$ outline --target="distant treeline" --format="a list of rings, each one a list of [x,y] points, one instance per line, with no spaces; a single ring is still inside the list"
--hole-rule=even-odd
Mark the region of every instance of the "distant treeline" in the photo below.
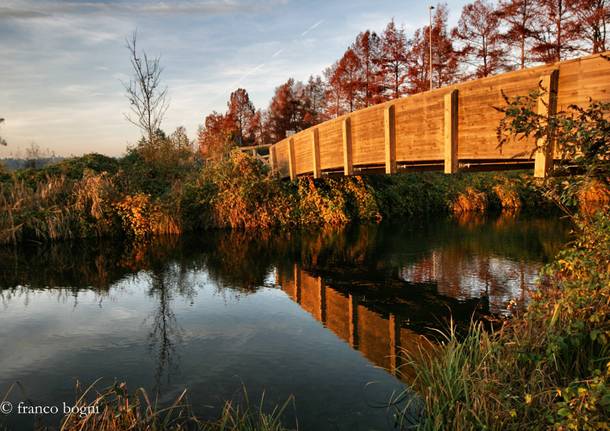
[[[14,158],[8,158],[0,159],[0,166],[3,166],[6,170],[10,172],[15,171],[20,169],[35,168],[41,168],[64,160],[64,157],[47,157],[45,158],[32,159]]]

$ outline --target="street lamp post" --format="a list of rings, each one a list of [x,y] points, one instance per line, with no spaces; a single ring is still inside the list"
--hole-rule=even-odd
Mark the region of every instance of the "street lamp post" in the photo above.
[[[432,75],[433,71],[432,48],[432,11],[435,7],[431,5],[429,7],[429,72],[430,84],[429,89],[432,90],[433,86],[433,80]]]

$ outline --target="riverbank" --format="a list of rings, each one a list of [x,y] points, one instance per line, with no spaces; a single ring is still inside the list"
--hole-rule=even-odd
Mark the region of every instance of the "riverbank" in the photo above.
[[[490,430],[552,429],[561,430],[607,430],[610,417],[610,265],[608,258],[610,247],[610,218],[606,210],[590,218],[581,217],[577,219],[574,242],[558,254],[554,262],[542,269],[540,287],[534,293],[526,312],[506,321],[498,331],[490,334],[475,322],[464,339],[450,331],[444,343],[422,359],[414,356],[412,365],[415,378],[412,386],[422,396],[425,406],[417,429],[424,430],[452,429],[457,430],[485,429]]]
[[[553,207],[540,186],[529,174],[522,172],[461,174],[449,176],[434,172],[412,173],[390,176],[303,178],[291,182],[276,179],[266,166],[258,160],[239,152],[233,153],[228,159],[203,167],[190,152],[182,152],[162,159],[150,156],[137,149],[132,149],[124,158],[116,159],[94,154],[66,160],[46,168],[23,170],[1,176],[2,191],[0,195],[0,243],[8,244],[31,240],[41,241],[110,236],[134,240],[161,234],[173,234],[219,228],[246,229],[264,229],[301,226],[342,225],[352,222],[375,222],[407,217],[420,217],[435,214],[483,213],[487,211],[552,211]]]

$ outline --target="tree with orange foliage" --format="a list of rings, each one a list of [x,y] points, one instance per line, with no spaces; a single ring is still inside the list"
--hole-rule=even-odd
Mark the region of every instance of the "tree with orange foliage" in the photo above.
[[[415,31],[411,42],[411,46],[408,55],[408,81],[407,94],[415,94],[429,90],[430,85],[429,68],[429,27],[423,27]]]
[[[485,0],[476,0],[475,2],[465,5],[457,26],[452,32],[452,37],[461,44],[460,53],[463,61],[474,69],[468,75],[474,78],[481,78],[508,69],[506,58],[506,49],[501,42],[501,35],[499,31],[499,16],[493,6]]]
[[[335,118],[343,114],[341,84],[339,80],[339,76],[336,72],[338,65],[336,61],[333,65],[325,69],[324,76],[326,81],[325,100],[325,116],[329,118]]]
[[[274,142],[284,139],[287,131],[299,131],[304,129],[313,125],[315,120],[311,114],[309,101],[306,97],[307,93],[303,84],[290,78],[287,82],[276,88],[274,95],[267,111],[268,118],[266,124],[270,138]]]
[[[201,156],[205,159],[217,159],[228,153],[231,145],[231,131],[230,122],[225,115],[214,111],[205,118],[204,123],[199,129],[197,142]]]
[[[364,84],[361,78],[361,65],[360,60],[352,48],[348,48],[340,60],[325,71],[325,76],[327,80],[326,93],[326,115],[331,118],[335,118],[345,113],[354,111],[365,106],[363,95]]]
[[[438,88],[456,82],[459,78],[458,74],[460,54],[454,47],[447,30],[447,5],[437,5],[432,25],[432,49],[433,77],[434,87]],[[429,66],[430,38],[430,26],[425,26],[415,31],[408,53],[408,93],[413,94],[429,90],[430,85]]]
[[[228,104],[228,110],[226,115],[232,137],[232,141],[238,146],[246,146],[254,144],[254,134],[252,128],[256,124],[252,124],[255,120],[256,111],[252,103],[246,90],[241,88],[231,93]]]
[[[407,40],[405,34],[404,28],[397,29],[393,19],[388,24],[381,37],[381,50],[377,62],[380,68],[379,72],[382,84],[387,90],[388,97],[393,99],[401,97],[406,91],[406,83],[408,74],[407,67],[408,63],[407,48]]]
[[[326,85],[320,76],[315,76],[317,77],[310,76],[302,91],[302,95],[299,96],[303,101],[306,113],[305,114],[304,121],[313,125],[317,124],[328,119],[325,115],[325,99]]]
[[[610,24],[610,0],[572,0],[573,4],[572,6],[575,17],[575,21],[576,28],[573,30],[578,34],[581,41],[586,42],[588,46],[583,46],[582,49],[591,53],[598,53],[606,51],[607,47],[607,31]]]
[[[433,81],[435,81],[435,88],[439,88],[446,85],[459,81],[459,77],[458,73],[459,69],[460,54],[454,49],[453,42],[448,32],[447,28],[448,10],[446,4],[437,4],[436,11],[433,19],[432,34],[432,39]]]
[[[516,52],[518,60],[516,62],[521,69],[525,68],[530,60],[529,50],[534,37],[535,31],[534,27],[537,15],[539,12],[539,0],[500,0],[498,8],[498,14],[501,23],[503,23],[507,26],[507,30],[502,36],[503,41],[511,52]]]
[[[364,106],[365,107],[388,100],[383,93],[384,88],[380,80],[380,74],[379,67],[382,45],[382,40],[376,33],[366,30],[358,35],[355,42],[352,44],[351,48],[359,59],[361,69],[360,74],[362,93],[361,99]]]
[[[535,41],[531,49],[533,56],[536,61],[547,63],[557,62],[565,59],[571,54],[578,50],[579,35],[577,17],[575,13],[576,2],[569,0],[538,0],[540,5],[540,11],[537,15],[534,37]]]
[[[365,103],[362,99],[362,91],[364,87],[364,83],[361,78],[361,61],[352,48],[348,48],[338,63],[335,73],[338,77],[338,81],[340,86],[340,91],[345,104],[345,111],[350,112],[365,106]]]

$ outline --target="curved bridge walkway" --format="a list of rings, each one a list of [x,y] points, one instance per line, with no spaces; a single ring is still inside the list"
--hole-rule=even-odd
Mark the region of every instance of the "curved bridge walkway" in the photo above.
[[[312,175],[317,178],[329,174],[356,175],[366,173],[381,173],[392,174],[400,171],[442,169],[446,174],[469,169],[488,170],[521,169],[534,166],[534,176],[545,177],[552,168],[554,152],[551,148],[545,153],[537,151],[532,159],[532,150],[537,144],[530,140],[516,140],[498,148],[496,130],[503,115],[494,108],[505,105],[502,93],[508,96],[526,95],[540,86],[548,90],[538,103],[538,112],[546,116],[574,104],[586,106],[590,99],[606,101],[610,99],[610,59],[606,53],[508,73],[458,84],[390,101],[353,112],[304,130],[270,146],[270,162],[272,167],[282,178]]]

